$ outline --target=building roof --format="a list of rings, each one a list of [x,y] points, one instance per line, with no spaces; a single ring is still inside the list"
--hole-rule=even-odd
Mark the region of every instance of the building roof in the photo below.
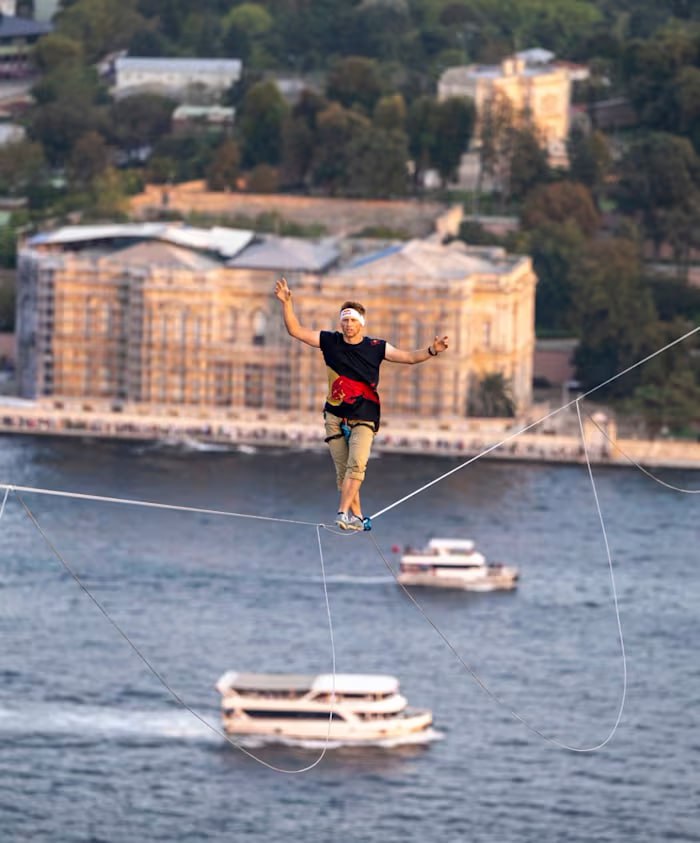
[[[402,245],[382,249],[353,261],[342,270],[343,275],[361,276],[366,279],[393,278],[400,282],[407,276],[422,277],[429,281],[440,281],[461,280],[477,274],[503,274],[512,270],[515,260],[507,256],[504,250],[496,248],[470,247],[460,241],[445,245],[432,241],[412,240]]]
[[[5,40],[15,38],[40,37],[53,31],[53,26],[49,23],[43,23],[30,19],[7,15],[2,15],[0,18],[0,40]]]
[[[527,65],[545,65],[550,63],[555,59],[555,54],[548,50],[541,48],[532,48],[516,53],[517,57],[525,61]]]
[[[159,223],[141,223],[139,224],[118,224],[65,226],[54,231],[40,233],[29,239],[29,246],[56,245],[88,245],[105,241],[126,240],[149,240],[160,241],[200,251],[217,253],[223,259],[231,258],[243,249],[251,242],[254,236],[253,231],[220,227],[203,229],[182,225]]]
[[[496,65],[483,65],[475,64],[450,67],[444,71],[439,80],[440,85],[448,85],[465,86],[472,85],[476,79],[499,79],[505,76],[502,63]],[[517,76],[534,77],[548,75],[559,72],[558,66],[554,64],[532,64],[526,63]]]
[[[293,691],[299,693],[306,693],[312,690],[317,693],[330,693],[334,690],[340,694],[389,694],[398,692],[399,684],[397,677],[381,674],[329,674],[313,675],[303,674],[268,674],[228,671],[219,678],[216,684],[217,689],[223,694],[230,690],[244,693],[252,691],[261,692],[276,692]]]
[[[242,69],[241,59],[202,58],[151,57],[119,56],[114,63],[117,70],[134,70],[143,72],[170,73],[174,72],[187,74],[198,73],[227,74],[239,76]]]
[[[236,110],[232,107],[226,107],[218,105],[206,106],[184,104],[179,106],[173,111],[172,118],[174,121],[183,120],[196,120],[201,119],[211,122],[233,122]]]
[[[110,262],[137,267],[154,266],[191,271],[207,271],[220,266],[219,262],[197,252],[167,243],[155,241],[146,241],[131,245],[109,255]]]
[[[228,262],[228,266],[237,268],[268,269],[278,271],[323,271],[339,259],[340,252],[334,241],[312,241],[299,238],[266,235],[257,239]]]

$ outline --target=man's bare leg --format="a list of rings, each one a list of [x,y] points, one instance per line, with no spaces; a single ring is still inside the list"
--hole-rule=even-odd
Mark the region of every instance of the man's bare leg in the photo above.
[[[346,477],[343,482],[341,488],[339,511],[344,512],[352,512],[357,515],[361,515],[359,491],[362,484],[362,480]]]

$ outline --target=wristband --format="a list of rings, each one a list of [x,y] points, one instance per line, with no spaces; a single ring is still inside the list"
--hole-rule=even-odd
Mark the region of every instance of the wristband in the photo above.
[[[427,350],[430,356],[434,357],[438,355],[437,351],[433,349],[432,345],[430,345]]]

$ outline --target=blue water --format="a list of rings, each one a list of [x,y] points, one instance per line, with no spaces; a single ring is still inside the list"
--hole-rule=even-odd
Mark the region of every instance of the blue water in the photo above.
[[[581,468],[478,462],[379,518],[372,534],[390,561],[392,544],[421,544],[432,535],[472,537],[489,559],[519,565],[522,581],[513,594],[415,593],[425,610],[503,704],[487,696],[396,586],[367,536],[322,536],[339,671],[395,673],[411,704],[433,709],[438,741],[394,748],[335,748],[309,773],[283,776],[256,764],[181,708],[68,574],[12,495],[0,524],[0,837],[4,841],[407,841],[700,841],[700,704],[698,522],[699,497],[669,492],[632,469],[599,469],[595,475],[613,558],[629,670],[628,701],[618,731],[604,748],[591,754],[563,751],[540,739],[509,713],[510,707],[548,737],[581,747],[602,742],[614,724],[622,691],[622,662],[605,548],[586,470]],[[54,546],[139,649],[187,704],[218,728],[216,680],[224,670],[327,672],[332,663],[316,533],[309,527],[27,495],[22,495]],[[311,522],[331,520],[336,505],[330,461],[326,453],[186,453],[136,445],[5,437],[0,440],[0,482],[205,507]],[[371,462],[364,493],[366,511],[376,511],[458,464],[446,459],[384,456]],[[314,761],[318,748],[264,747],[252,750],[277,767],[300,767]],[[665,471],[664,480],[698,488],[700,474]]]

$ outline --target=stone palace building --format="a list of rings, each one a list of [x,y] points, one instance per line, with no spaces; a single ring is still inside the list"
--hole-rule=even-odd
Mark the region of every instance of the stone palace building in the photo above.
[[[245,410],[302,415],[321,411],[327,377],[320,352],[291,339],[284,330],[280,305],[272,293],[276,276],[285,274],[293,291],[296,310],[304,326],[335,330],[339,305],[346,299],[360,300],[368,310],[367,333],[408,349],[427,346],[437,333],[450,335],[450,352],[415,366],[383,365],[380,386],[385,414],[437,421],[468,416],[471,398],[483,378],[500,372],[509,384],[518,413],[530,408],[534,343],[534,301],[536,280],[529,257],[509,255],[500,248],[468,246],[457,240],[445,246],[437,237],[397,242],[328,239],[315,241],[223,228],[201,229],[165,223],[71,226],[30,237],[19,250],[16,336],[20,395],[56,406],[72,402],[88,408],[123,409],[141,407],[153,413],[184,412],[222,414]]]

